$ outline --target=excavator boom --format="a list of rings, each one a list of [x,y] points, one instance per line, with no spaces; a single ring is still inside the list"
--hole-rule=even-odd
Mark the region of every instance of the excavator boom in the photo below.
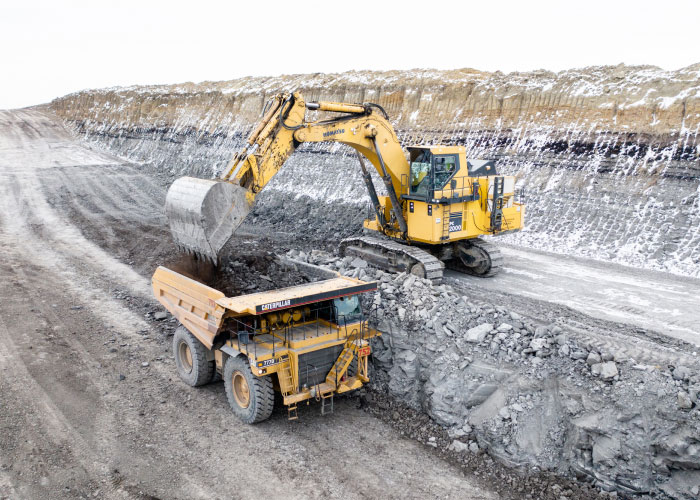
[[[259,123],[252,132],[241,151],[235,154],[221,176],[213,180],[184,177],[177,179],[171,186],[166,197],[166,214],[174,241],[180,249],[217,263],[219,252],[248,214],[257,194],[269,182],[300,143],[332,141],[345,143],[355,148],[375,165],[393,198],[393,207],[400,207],[395,189],[400,188],[400,174],[389,169],[383,157],[390,158],[391,163],[407,171],[408,166],[402,149],[392,127],[386,118],[375,113],[374,105],[351,104],[327,102],[305,103],[300,93],[276,95],[268,104]],[[342,117],[318,122],[305,122],[305,109],[342,113]],[[406,232],[406,225],[400,210],[396,210],[399,231]],[[384,146],[380,146],[377,138]]]

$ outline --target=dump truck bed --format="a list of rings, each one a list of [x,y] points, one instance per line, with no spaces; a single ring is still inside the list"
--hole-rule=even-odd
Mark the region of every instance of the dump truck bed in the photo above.
[[[280,309],[308,304],[330,299],[376,290],[376,283],[364,283],[349,277],[339,276],[335,278],[276,290],[229,298],[225,297],[216,301],[219,305],[239,314],[247,314],[260,315]]]
[[[369,283],[348,277],[338,276],[334,278],[281,289],[227,298],[224,293],[164,267],[159,266],[151,279],[155,297],[170,312],[208,348],[212,348],[214,338],[222,325],[224,316],[255,315],[265,314],[277,310],[376,290],[376,283]]]

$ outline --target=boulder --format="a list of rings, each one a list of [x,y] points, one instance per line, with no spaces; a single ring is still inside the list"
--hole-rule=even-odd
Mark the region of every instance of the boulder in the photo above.
[[[364,269],[368,267],[368,263],[364,260],[358,257],[356,257],[350,264],[351,267],[359,269]]]
[[[491,324],[487,323],[483,323],[466,331],[465,339],[469,342],[476,343],[483,341],[486,336],[493,328]]]
[[[594,352],[590,352],[588,356],[587,357],[586,361],[589,366],[594,366],[592,365],[598,364],[602,362],[602,359],[600,355]]]
[[[530,347],[532,350],[537,351],[541,350],[545,347],[546,347],[548,343],[546,339],[542,338],[534,338],[530,343]]]
[[[469,449],[469,445],[460,441],[456,440],[454,440],[450,446],[451,447],[449,448],[458,453],[464,452],[468,450]]]
[[[675,380],[689,380],[691,374],[691,370],[687,367],[680,365],[673,370],[672,375]]]
[[[604,380],[609,380],[614,378],[619,373],[615,362],[611,361],[606,362],[598,363],[591,365],[591,371],[593,375],[601,378]]]
[[[693,403],[688,393],[684,391],[679,391],[677,395],[677,403],[679,409],[690,409],[693,407]]]
[[[621,441],[617,438],[605,436],[599,436],[593,443],[592,455],[593,463],[595,464],[604,463],[607,465],[611,465],[614,463],[614,459],[621,453]]]

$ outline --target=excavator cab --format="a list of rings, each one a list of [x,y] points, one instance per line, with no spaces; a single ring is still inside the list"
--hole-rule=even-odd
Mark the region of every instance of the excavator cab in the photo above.
[[[436,155],[430,148],[415,147],[409,148],[410,156],[410,195],[424,199],[432,198],[434,191],[443,189],[459,170],[460,162],[459,154],[452,152],[442,154],[442,151]]]

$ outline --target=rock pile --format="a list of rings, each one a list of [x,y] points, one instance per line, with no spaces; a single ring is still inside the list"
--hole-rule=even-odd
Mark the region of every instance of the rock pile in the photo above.
[[[700,484],[700,374],[687,367],[666,367],[643,365],[616,353],[588,349],[556,324],[543,325],[476,296],[459,294],[450,285],[435,285],[409,274],[393,274],[373,269],[360,259],[335,257],[318,250],[307,254],[292,251],[291,256],[336,270],[346,275],[379,282],[370,309],[375,314],[383,336],[375,341],[373,359],[373,383],[381,390],[428,415],[448,431],[454,453],[474,453],[482,448],[506,465],[518,466],[527,464],[592,481],[604,490],[632,493],[664,493],[674,498],[693,498],[693,484]]]

